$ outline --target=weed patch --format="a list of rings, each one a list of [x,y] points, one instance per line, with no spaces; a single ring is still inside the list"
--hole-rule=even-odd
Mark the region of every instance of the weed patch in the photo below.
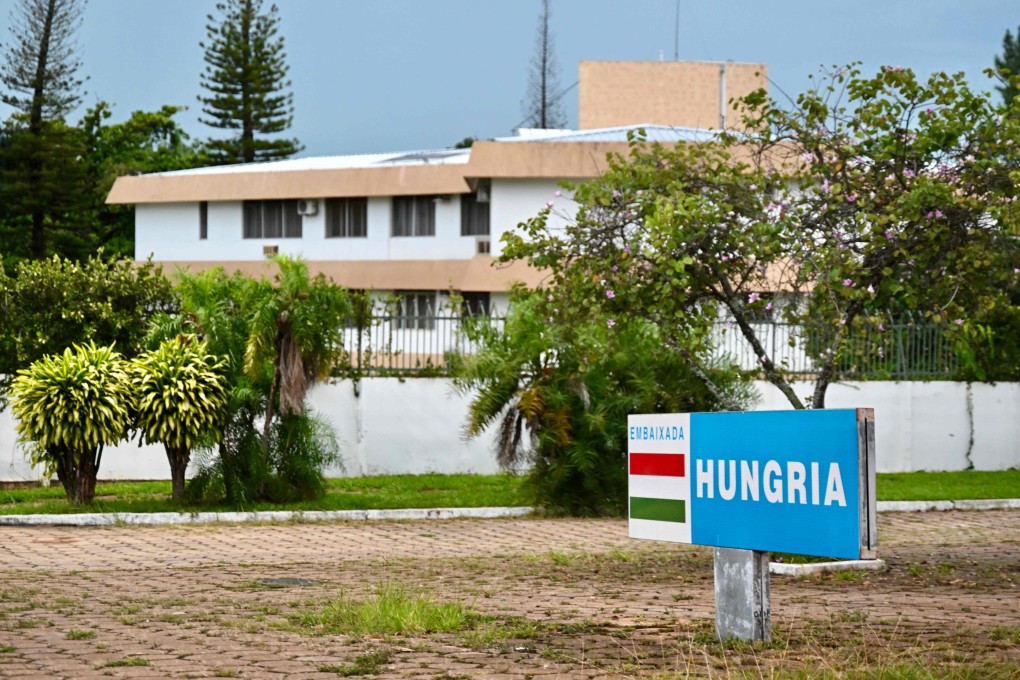
[[[356,657],[353,663],[349,664],[319,666],[317,671],[325,673],[334,673],[343,677],[370,675],[378,675],[383,671],[382,666],[392,661],[392,653],[385,650],[376,650]]]
[[[150,665],[150,661],[143,657],[133,657],[135,656],[109,661],[104,664],[104,667],[141,667]]]
[[[324,633],[340,633],[360,637],[371,635],[398,634],[405,633],[418,634],[460,631],[472,615],[462,604],[455,602],[446,603],[434,601],[426,592],[412,590],[402,586],[383,585],[378,588],[373,596],[366,598],[353,598],[343,593],[319,613],[302,617],[298,622]]]

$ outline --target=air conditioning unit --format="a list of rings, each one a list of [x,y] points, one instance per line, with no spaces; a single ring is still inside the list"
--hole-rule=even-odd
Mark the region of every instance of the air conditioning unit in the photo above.
[[[275,255],[279,253],[279,245],[263,245],[263,256],[269,257]]]
[[[478,237],[476,241],[476,254],[483,255],[487,255],[491,253],[491,245],[489,237]]]
[[[297,202],[297,209],[298,213],[304,216],[312,216],[317,214],[318,210],[318,201],[315,199],[299,199]]]

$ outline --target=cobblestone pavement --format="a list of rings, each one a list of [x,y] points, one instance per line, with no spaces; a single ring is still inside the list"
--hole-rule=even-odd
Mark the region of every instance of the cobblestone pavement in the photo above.
[[[630,540],[623,521],[520,519],[156,527],[0,527],[0,678],[323,678],[363,673],[396,678],[494,678],[671,676],[759,677],[777,669],[855,669],[861,664],[910,663],[937,668],[961,663],[1002,673],[999,677],[1020,677],[1020,510],[880,515],[881,555],[891,567],[883,574],[857,573],[802,579],[772,577],[776,644],[762,648],[733,648],[711,642],[713,608],[711,550]],[[476,622],[461,633],[356,637],[324,631],[318,613],[338,597],[367,598],[383,586],[425,590],[437,601],[462,603],[477,614]],[[263,579],[304,579],[313,583],[271,588]]]

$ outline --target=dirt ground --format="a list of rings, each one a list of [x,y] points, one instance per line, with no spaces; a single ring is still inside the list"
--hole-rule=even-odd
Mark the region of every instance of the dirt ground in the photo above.
[[[159,527],[0,527],[0,678],[322,678],[369,675],[385,678],[451,678],[738,677],[903,677],[1020,678],[1020,511],[986,511],[880,515],[880,553],[890,567],[883,573],[847,573],[801,579],[772,576],[774,639],[769,646],[714,641],[711,550],[630,540],[623,521],[530,519]],[[353,636],[324,630],[317,615],[337,597],[366,598],[389,586],[425,593],[435,601],[460,603],[472,613],[468,624],[454,633]],[[284,586],[263,583],[284,578]]]

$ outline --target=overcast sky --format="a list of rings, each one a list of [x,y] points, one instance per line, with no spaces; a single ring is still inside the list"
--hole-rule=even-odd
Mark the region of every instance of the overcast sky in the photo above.
[[[447,147],[467,136],[490,137],[505,135],[520,124],[539,6],[538,0],[278,0],[296,108],[292,132],[305,146],[302,156],[391,151]],[[834,2],[822,0],[680,1],[679,57],[688,60],[726,60],[767,63],[773,87],[795,95],[820,66],[862,61],[867,72],[883,64],[901,65],[925,74],[938,70],[966,72],[976,87],[992,88],[981,73],[1001,50],[1004,31],[1020,26],[1020,4],[1015,0],[861,0]],[[117,122],[137,109],[154,110],[167,103],[191,107],[180,119],[191,135],[204,138],[215,132],[197,122],[206,15],[214,10],[216,0],[89,0],[78,40],[84,73],[88,76],[86,105],[102,100],[112,103]],[[553,0],[552,28],[563,88],[576,83],[579,60],[672,60],[676,35],[676,0]],[[19,0],[0,0],[0,42],[10,41],[9,14]],[[576,88],[564,97],[571,127],[577,124]],[[11,112],[0,104],[0,117]]]

